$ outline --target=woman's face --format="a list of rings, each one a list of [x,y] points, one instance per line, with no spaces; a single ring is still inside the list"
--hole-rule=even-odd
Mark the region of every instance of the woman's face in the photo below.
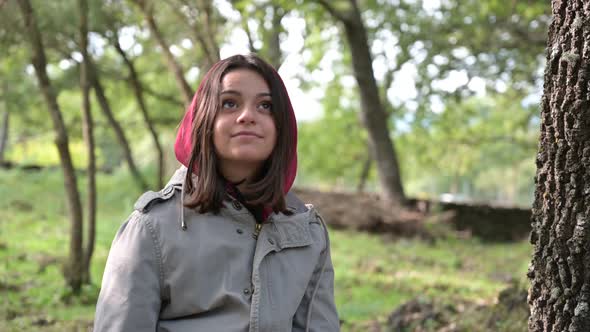
[[[221,83],[220,102],[221,108],[218,112],[214,124],[213,140],[219,163],[224,176],[229,179],[245,175],[251,175],[256,172],[272,152],[276,142],[277,131],[272,114],[272,101],[269,87],[263,77],[253,70],[247,69],[235,69],[225,74]],[[225,174],[229,172],[238,174]]]

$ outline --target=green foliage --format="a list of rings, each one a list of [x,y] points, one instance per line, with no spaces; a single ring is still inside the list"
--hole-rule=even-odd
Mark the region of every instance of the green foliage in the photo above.
[[[356,100],[356,94],[351,94],[349,90],[345,90],[339,82],[338,77],[330,84],[322,101],[324,113],[320,120],[300,124],[298,141],[299,167],[298,183],[314,186],[337,185],[345,187],[353,187],[358,181],[362,167],[368,156],[368,151],[366,147],[366,133],[358,123],[357,105],[353,104]],[[348,106],[342,108],[343,100],[347,100]]]
[[[493,98],[472,98],[459,104],[451,103],[439,114],[433,113],[423,117],[414,119],[412,130],[399,135],[398,140],[404,176],[411,192],[462,192],[480,200],[499,199],[505,201],[528,205],[532,197],[532,179],[534,175],[534,157],[538,132],[537,124],[539,120],[532,107],[525,107],[513,101],[520,99],[513,91],[511,94],[497,95]]]

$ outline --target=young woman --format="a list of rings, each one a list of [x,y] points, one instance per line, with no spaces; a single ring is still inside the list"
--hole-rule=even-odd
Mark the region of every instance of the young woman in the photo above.
[[[117,232],[108,257],[96,310],[94,331],[208,331],[339,331],[339,322],[333,296],[333,271],[327,230],[317,211],[310,205],[305,205],[289,191],[295,178],[297,159],[296,154],[297,130],[294,113],[284,85],[276,71],[256,55],[237,55],[218,62],[207,73],[180,125],[175,145],[176,156],[183,165],[161,192],[147,192],[135,203],[135,210]]]

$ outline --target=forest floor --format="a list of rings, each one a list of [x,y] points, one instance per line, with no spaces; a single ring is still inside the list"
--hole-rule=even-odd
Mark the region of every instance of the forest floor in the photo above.
[[[393,234],[374,234],[336,227],[330,229],[333,262],[335,267],[335,295],[343,331],[387,331],[386,325],[394,331],[525,331],[527,318],[525,276],[532,248],[525,240],[510,242],[485,242],[464,232],[454,231],[448,224],[424,222],[416,232]],[[0,313],[0,331],[88,331],[92,324],[95,304],[108,251],[115,232],[130,212],[130,208],[140,193],[125,172],[98,176],[98,213],[96,247],[91,269],[92,284],[84,287],[81,296],[72,296],[65,287],[60,269],[67,253],[69,228],[61,172],[57,170],[30,172],[18,170],[0,170]],[[374,218],[375,208],[361,204],[354,208],[354,218]],[[313,191],[300,191],[307,202],[325,202],[325,194]],[[332,200],[329,205],[349,204],[345,201]],[[84,177],[79,186],[84,189]]]

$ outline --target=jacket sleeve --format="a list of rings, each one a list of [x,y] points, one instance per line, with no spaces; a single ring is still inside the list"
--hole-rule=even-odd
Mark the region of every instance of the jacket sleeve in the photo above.
[[[158,238],[152,224],[147,215],[135,211],[121,227],[116,235],[111,247],[103,276],[101,288],[97,303],[94,324],[94,332],[106,331],[110,332],[123,331],[156,331],[161,302],[160,290],[163,279],[163,273]]]
[[[340,327],[339,320],[334,300],[334,270],[331,258],[329,238],[326,226],[318,215],[325,240],[325,247],[315,268],[310,282],[303,298],[293,318],[293,331],[318,332],[325,332],[340,331]]]

